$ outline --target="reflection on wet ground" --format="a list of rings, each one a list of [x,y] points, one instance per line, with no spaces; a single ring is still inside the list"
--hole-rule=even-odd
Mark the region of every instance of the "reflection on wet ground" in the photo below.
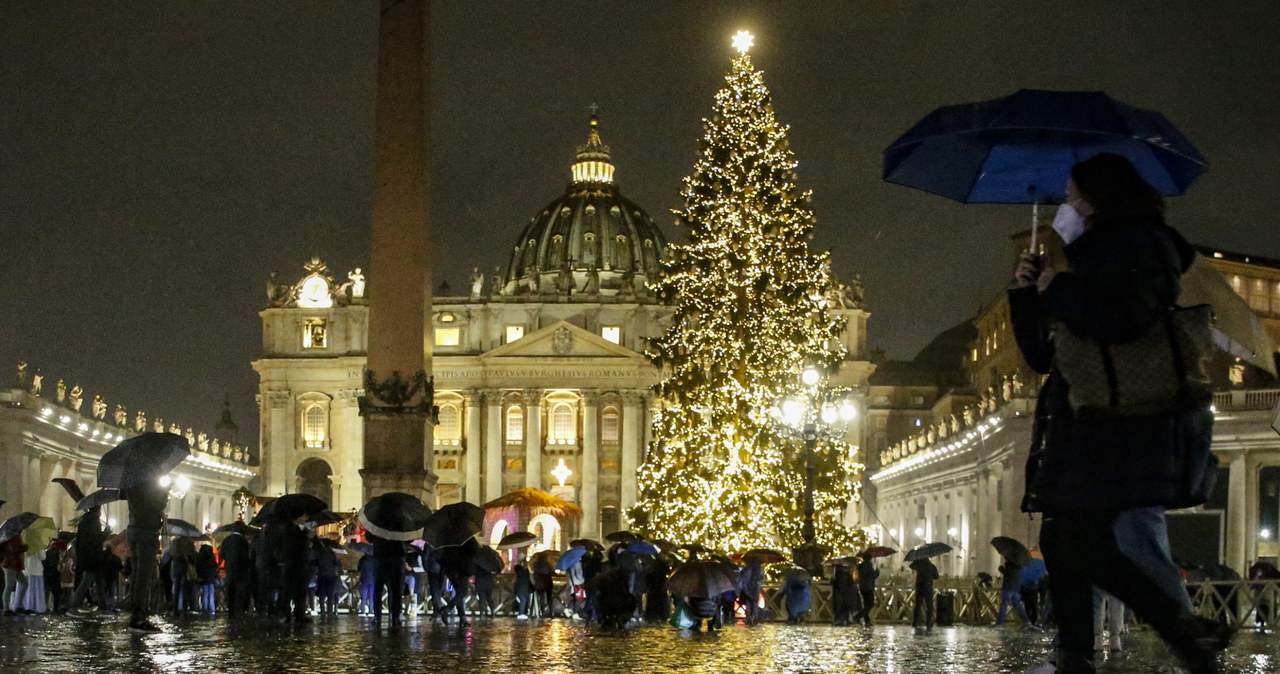
[[[425,624],[373,631],[365,619],[344,616],[307,626],[289,627],[251,617],[231,624],[225,617],[165,622],[163,634],[141,636],[128,633],[120,616],[97,621],[62,618],[5,618],[0,621],[0,671],[61,672],[350,672],[357,671],[450,673],[461,672],[623,672],[627,674],[676,671],[700,673],[809,672],[901,673],[966,672],[993,674],[1025,671],[1043,663],[1050,639],[1041,632],[973,627],[938,628],[930,635],[917,635],[904,626],[878,626],[872,629],[768,624],[752,628],[737,625],[716,633],[681,632],[665,626],[643,626],[619,634],[560,620],[521,622],[505,618],[464,628]],[[1280,671],[1280,641],[1272,634],[1242,633],[1228,654],[1226,673],[1255,674]],[[1105,663],[1099,671],[1112,674],[1168,672],[1170,660],[1152,634],[1140,631],[1128,637],[1128,650]]]

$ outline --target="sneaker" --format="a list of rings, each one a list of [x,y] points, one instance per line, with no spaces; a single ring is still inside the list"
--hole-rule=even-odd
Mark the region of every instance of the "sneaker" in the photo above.
[[[529,619],[528,615],[524,614],[520,614],[516,616],[517,621],[518,620],[527,620]]]
[[[163,630],[148,620],[130,622],[128,627],[129,631],[140,633],[158,633]]]

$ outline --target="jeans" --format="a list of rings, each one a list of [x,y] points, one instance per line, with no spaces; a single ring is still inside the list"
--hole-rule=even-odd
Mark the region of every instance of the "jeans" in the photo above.
[[[215,591],[216,585],[213,583],[202,583],[200,586],[201,600],[201,610],[208,614],[213,614],[216,608],[215,597]]]
[[[1160,542],[1167,539],[1163,517],[1156,519],[1148,512],[1080,513],[1045,517],[1041,533],[1041,546],[1049,573],[1050,594],[1059,627],[1062,651],[1087,658],[1094,651],[1093,586],[1097,587],[1117,597],[1157,631],[1173,647],[1184,647],[1198,636],[1185,589],[1170,582],[1169,573],[1176,573],[1166,549],[1160,550]]]
[[[4,586],[3,595],[0,599],[0,608],[6,611],[14,611],[19,609],[21,596],[18,592],[18,584],[23,575],[21,570],[4,568],[3,570],[4,576]]]
[[[1009,590],[1001,592],[1001,601],[997,618],[995,622],[996,625],[1003,625],[1007,615],[1007,611],[1010,606],[1013,606],[1026,625],[1032,624],[1022,600],[1021,590]]]

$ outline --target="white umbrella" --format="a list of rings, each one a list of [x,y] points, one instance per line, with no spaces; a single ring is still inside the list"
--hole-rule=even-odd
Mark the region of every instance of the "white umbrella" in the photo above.
[[[1274,347],[1264,324],[1248,305],[1247,301],[1234,291],[1220,272],[1214,268],[1204,256],[1196,255],[1192,265],[1181,279],[1181,291],[1177,304],[1185,307],[1207,304],[1211,306],[1214,314],[1213,337],[1216,344],[1225,352],[1275,375]]]

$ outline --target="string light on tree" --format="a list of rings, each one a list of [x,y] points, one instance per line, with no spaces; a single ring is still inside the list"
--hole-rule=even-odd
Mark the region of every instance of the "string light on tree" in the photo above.
[[[781,432],[770,411],[778,401],[800,393],[804,370],[815,367],[821,379],[835,373],[845,354],[838,344],[844,321],[828,311],[832,289],[828,255],[808,249],[814,221],[807,192],[796,187],[796,161],[787,141],[787,128],[777,121],[770,93],[748,56],[753,37],[743,30],[732,38],[737,55],[705,125],[699,156],[681,191],[685,206],[677,211],[677,225],[686,229],[687,242],[675,245],[654,291],[673,302],[674,312],[669,330],[651,342],[649,356],[666,373],[657,390],[666,404],[654,419],[654,443],[639,471],[639,498],[630,514],[635,528],[654,537],[683,543],[696,542],[730,552],[756,547],[797,546],[801,541],[805,490],[804,445]],[[860,541],[861,533],[842,526],[844,509],[855,500],[858,466],[847,444],[834,439],[825,443],[814,467],[814,505],[817,542],[844,550]]]

